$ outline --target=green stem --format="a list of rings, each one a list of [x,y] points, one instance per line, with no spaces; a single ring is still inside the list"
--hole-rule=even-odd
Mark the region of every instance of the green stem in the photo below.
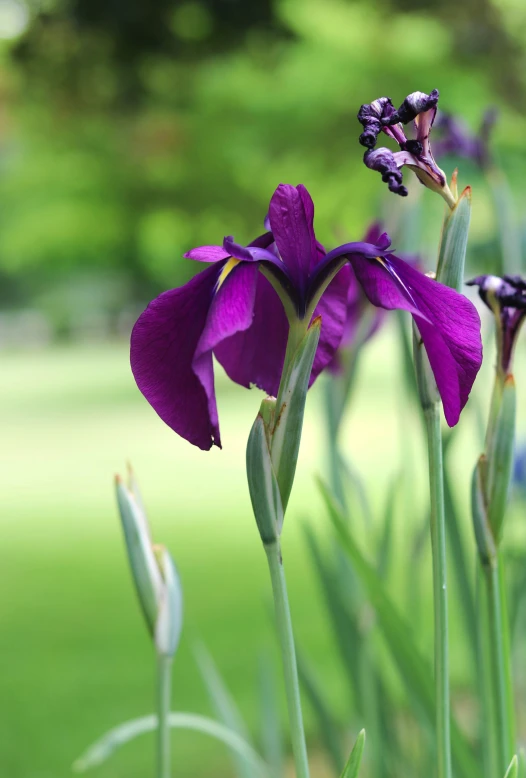
[[[169,718],[170,712],[172,657],[157,656],[157,708],[158,718],[157,741],[157,767],[156,778],[170,778],[170,733]]]
[[[513,693],[510,660],[509,630],[504,588],[502,559],[497,555],[493,563],[484,568],[484,580],[486,591],[488,637],[493,693],[493,706],[495,713],[497,748],[499,771],[504,774],[515,752],[514,713]]]
[[[276,618],[277,631],[281,649],[293,754],[296,770],[296,778],[309,778],[309,769],[301,705],[298,674],[294,641],[288,597],[280,546],[278,541],[265,546],[271,578]]]
[[[494,702],[491,656],[492,652],[488,624],[488,615],[487,592],[483,565],[477,559],[477,575],[476,579],[477,593],[477,628],[478,650],[477,681],[482,708],[482,724],[481,737],[484,765],[484,778],[495,778],[499,773],[499,764],[497,740],[496,712]]]
[[[446,552],[444,497],[441,428],[440,405],[436,402],[425,410],[428,447],[431,517],[431,534],[433,569],[435,648],[436,730],[438,767],[437,772],[438,778],[451,778],[450,713],[449,683],[448,632]]]

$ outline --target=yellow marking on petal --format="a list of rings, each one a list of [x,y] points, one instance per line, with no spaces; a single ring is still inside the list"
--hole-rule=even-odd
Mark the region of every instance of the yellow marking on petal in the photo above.
[[[217,283],[216,292],[218,291],[230,273],[241,261],[241,260],[231,257],[224,266]]]

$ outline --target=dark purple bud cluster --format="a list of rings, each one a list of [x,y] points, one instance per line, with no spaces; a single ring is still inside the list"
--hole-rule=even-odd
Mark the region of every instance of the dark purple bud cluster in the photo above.
[[[415,92],[406,97],[397,110],[389,97],[381,97],[368,104],[362,105],[358,113],[358,119],[364,129],[359,138],[359,143],[367,148],[364,157],[366,166],[381,173],[383,181],[388,184],[389,190],[404,197],[408,191],[402,184],[401,168],[406,165],[414,169],[420,181],[429,187],[442,193],[447,188],[445,176],[433,159],[429,143],[429,134],[435,118],[439,96],[438,89],[433,89],[430,94]],[[381,131],[396,142],[401,150],[394,152],[384,147],[375,149]],[[416,138],[407,138],[403,127],[410,122],[414,122]]]

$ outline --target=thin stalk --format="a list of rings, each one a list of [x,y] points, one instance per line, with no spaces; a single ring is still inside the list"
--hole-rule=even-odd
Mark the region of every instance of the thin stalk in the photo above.
[[[499,771],[504,774],[515,752],[514,712],[513,693],[510,662],[509,629],[504,592],[502,561],[498,554],[493,563],[484,568],[484,579],[486,592],[489,653],[492,671],[493,707],[495,712],[497,748]]]
[[[171,695],[171,685],[172,657],[157,656],[157,710],[158,718],[157,741],[157,767],[156,778],[170,778],[170,727],[169,722]]]
[[[285,576],[279,542],[265,545],[272,585],[278,638],[280,643],[284,676],[293,754],[296,771],[296,778],[309,778],[309,769],[301,705],[298,673],[290,610],[289,606]]]
[[[484,770],[484,778],[495,778],[499,773],[500,760],[498,754],[496,715],[494,701],[491,654],[492,654],[491,643],[489,636],[488,619],[487,590],[484,579],[484,572],[482,564],[477,560],[476,590],[477,608],[477,628],[478,650],[477,679],[482,707],[482,721],[481,740],[483,752]]]
[[[450,711],[449,684],[448,629],[446,548],[443,474],[440,404],[435,403],[425,410],[428,449],[431,517],[431,535],[433,570],[435,668],[437,761],[438,765],[437,774],[438,778],[451,778]]]

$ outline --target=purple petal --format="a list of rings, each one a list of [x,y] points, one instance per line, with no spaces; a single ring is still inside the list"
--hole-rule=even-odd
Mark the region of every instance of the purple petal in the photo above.
[[[254,313],[251,326],[222,341],[213,351],[229,377],[237,383],[248,388],[253,385],[273,396],[277,396],[285,354],[289,328],[288,321],[280,299],[266,278],[260,273],[257,278],[257,282],[254,306]]]
[[[309,384],[311,386],[323,369],[331,363],[342,340],[346,324],[348,311],[347,303],[350,289],[354,284],[356,288],[356,281],[349,265],[345,265],[337,274],[328,286],[321,298],[314,312],[314,317],[321,316],[322,323],[319,342],[314,361]]]
[[[217,262],[226,259],[230,256],[222,246],[210,245],[206,245],[192,249],[183,255],[186,258],[202,262]]]
[[[280,184],[272,196],[269,208],[269,217],[273,235],[280,255],[298,289],[304,289],[311,267],[316,263],[318,254],[313,225],[314,207],[311,197],[303,185],[296,186]]]
[[[213,444],[220,446],[220,436],[217,418],[210,413],[210,403],[202,383],[195,373],[192,367],[195,352],[205,327],[214,296],[214,292],[222,267],[217,265],[205,269],[183,286],[163,293],[149,304],[134,326],[131,337],[131,367],[139,389],[164,422],[185,439],[204,450],[209,450]]]
[[[421,334],[443,403],[445,416],[449,426],[454,426],[458,421],[460,413],[466,403],[482,360],[482,347],[480,333],[480,319],[474,306],[466,297],[422,274],[400,259],[390,255],[382,261],[367,260],[359,256],[350,257],[358,280],[370,301],[375,305],[388,309],[408,310],[413,316]]]

